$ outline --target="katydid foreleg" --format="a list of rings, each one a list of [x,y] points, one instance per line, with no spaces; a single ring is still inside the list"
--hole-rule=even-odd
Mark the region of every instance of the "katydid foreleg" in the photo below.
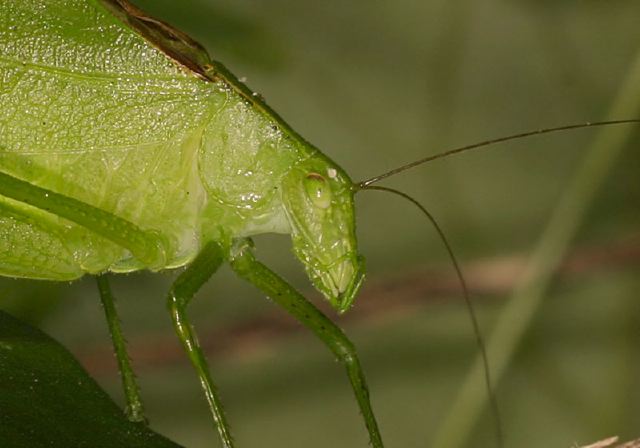
[[[140,390],[128,355],[126,349],[126,341],[123,335],[115,304],[115,301],[107,278],[104,274],[96,277],[97,284],[114,348],[115,355],[117,360],[127,404],[125,411],[129,420],[136,422],[141,422],[145,421],[143,405],[140,395]]]
[[[224,260],[222,247],[216,243],[212,242],[204,247],[196,258],[182,274],[174,282],[168,296],[167,303],[176,332],[198,375],[214,419],[215,425],[224,447],[229,448],[234,447],[231,435],[223,410],[222,405],[210,374],[204,354],[200,346],[193,328],[189,322],[186,312],[186,308],[190,301],[201,287],[217,270]]]
[[[230,256],[230,262],[233,270],[242,278],[253,284],[315,334],[331,351],[346,368],[351,385],[367,427],[371,443],[374,448],[382,448],[383,444],[376,420],[371,406],[368,387],[354,346],[341,329],[283,279],[257,260],[250,249],[251,244],[249,240],[244,239],[237,242]]]

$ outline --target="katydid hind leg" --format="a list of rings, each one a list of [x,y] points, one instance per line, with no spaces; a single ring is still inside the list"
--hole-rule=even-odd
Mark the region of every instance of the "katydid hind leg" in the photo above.
[[[383,444],[378,425],[370,401],[369,392],[362,367],[361,367],[355,347],[340,328],[284,280],[264,265],[255,259],[249,248],[249,244],[246,244],[231,256],[231,265],[234,271],[242,278],[253,284],[315,334],[329,349],[345,367],[354,393],[369,434],[371,445],[375,448],[382,448]]]
[[[230,448],[234,446],[230,431],[218,393],[211,376],[204,352],[201,348],[194,330],[186,313],[187,306],[196,293],[201,287],[217,270],[223,262],[223,250],[217,243],[208,243],[193,262],[174,282],[168,295],[167,304],[177,334],[199,378],[207,399],[220,438],[225,448]]]
[[[12,202],[0,195],[0,276],[61,281],[78,279],[83,273],[81,267],[68,247],[64,238],[64,227],[55,222],[47,213],[30,210],[18,203]]]
[[[163,267],[166,260],[165,241],[156,233],[139,228],[136,224],[85,202],[55,192],[38,186],[0,171],[0,203],[8,198],[31,215],[44,213],[62,218],[87,229],[128,250],[147,267],[156,268]]]
[[[115,299],[112,293],[110,285],[106,275],[96,276],[99,293],[113,344],[127,403],[125,412],[130,421],[137,422],[145,422],[144,410],[140,393],[140,389],[137,383],[135,374],[132,367],[126,346],[126,341],[123,334],[116,308]]]

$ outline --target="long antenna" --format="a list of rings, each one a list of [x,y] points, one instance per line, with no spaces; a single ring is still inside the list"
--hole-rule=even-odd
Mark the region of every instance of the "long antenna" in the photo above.
[[[431,161],[479,148],[509,141],[527,138],[533,136],[557,132],[584,128],[624,124],[635,123],[640,123],[640,119],[627,119],[625,120],[614,120],[573,124],[524,132],[468,145],[446,151],[422,158],[366,180],[360,182],[356,185],[360,189],[367,187],[382,180],[402,172]]]
[[[466,306],[468,310],[477,344],[483,362],[485,377],[485,382],[491,408],[491,412],[494,419],[497,444],[498,448],[503,448],[504,444],[504,439],[501,420],[497,400],[493,389],[487,352],[482,334],[473,303],[472,303],[466,282],[460,266],[449,242],[440,226],[433,215],[418,201],[409,195],[403,192],[392,188],[381,186],[364,186],[356,185],[357,191],[364,190],[371,190],[384,191],[401,197],[409,201],[419,209],[431,223],[435,229],[444,245],[453,265],[461,286]]]

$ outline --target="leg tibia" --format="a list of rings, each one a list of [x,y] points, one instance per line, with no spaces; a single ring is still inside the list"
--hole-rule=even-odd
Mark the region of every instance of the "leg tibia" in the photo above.
[[[199,344],[194,330],[189,321],[186,311],[186,307],[195,294],[220,266],[223,260],[223,253],[221,247],[214,243],[208,243],[194,261],[178,278],[174,283],[170,291],[167,302],[176,332],[198,375],[203,388],[219,434],[224,447],[229,448],[233,447],[233,443],[220,400],[209,371],[205,356]]]
[[[353,391],[356,397],[370,437],[371,445],[375,448],[381,448],[383,444],[369,398],[369,393],[365,378],[359,362],[356,350],[352,343],[336,325],[291,286],[276,274],[256,260],[247,246],[233,255],[231,262],[232,267],[237,274],[256,286],[308,328],[314,332],[346,367]]]
[[[126,348],[126,341],[123,335],[112,292],[106,276],[100,276],[96,278],[101,299],[111,336],[125,394],[127,402],[126,413],[130,421],[137,422],[141,422],[145,421],[144,412],[140,392],[132,366]]]

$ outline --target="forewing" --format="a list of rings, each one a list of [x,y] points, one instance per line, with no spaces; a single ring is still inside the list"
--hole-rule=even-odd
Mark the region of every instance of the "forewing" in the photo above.
[[[212,63],[206,51],[201,45],[186,34],[157,19],[147,16],[144,12],[125,0],[101,0],[103,4],[125,23],[135,29],[149,41],[176,62],[204,79],[212,79],[210,68]]]
[[[189,77],[189,73],[166,57],[163,53],[133,31],[131,26],[107,10],[106,4],[125,4],[125,2],[86,0],[1,0],[0,5],[0,46],[3,59],[61,69],[79,74],[144,75],[163,75],[182,78]]]
[[[0,0],[0,169],[13,175],[112,212],[145,228],[157,230],[171,240],[170,264],[179,264],[191,256],[196,245],[196,219],[202,197],[197,180],[196,155],[201,143],[201,134],[206,122],[224,105],[229,94],[224,83],[206,80],[164,51],[98,1],[83,0]],[[88,250],[83,256],[78,247],[102,246],[80,231],[67,238],[85,271],[98,271],[112,265],[120,257]],[[126,263],[117,269],[127,270],[137,267]]]
[[[221,92],[214,83],[203,81],[183,65],[172,59],[133,29],[97,3],[84,0],[46,1],[23,0],[19,2],[2,0],[0,4],[0,71],[2,82],[0,86],[0,140],[3,151],[24,154],[125,150],[178,138],[196,127],[210,110],[210,98]]]

